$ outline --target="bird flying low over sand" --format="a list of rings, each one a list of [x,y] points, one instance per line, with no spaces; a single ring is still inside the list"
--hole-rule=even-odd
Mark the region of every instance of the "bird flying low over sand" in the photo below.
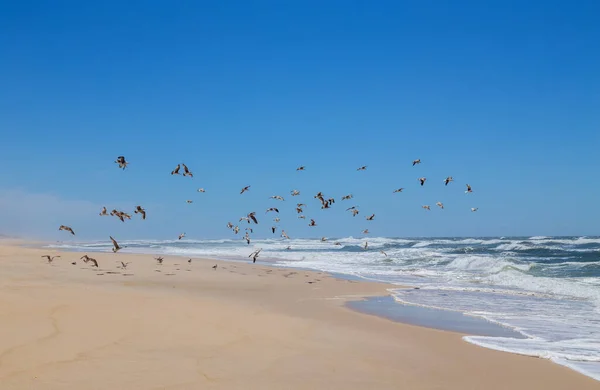
[[[112,251],[115,253],[122,249],[117,242],[112,236],[109,236],[112,242],[113,246]],[[92,258],[88,258],[89,261],[93,260]]]
[[[80,260],[83,260],[85,264],[86,263],[89,261],[90,261],[91,258],[86,254],[84,254],[81,258],[80,256]]]
[[[129,163],[130,162],[127,162],[124,156],[118,156],[114,163],[117,163],[119,167],[120,168],[125,169]]]
[[[419,159],[415,159],[417,160],[413,160],[412,165],[413,166],[414,166],[421,163],[421,160]]]
[[[425,205],[421,207],[426,210],[430,210],[430,206],[429,205]]]
[[[131,262],[125,262],[121,261],[121,267],[122,269],[126,269],[127,267],[130,263]]]
[[[478,209],[479,208],[471,208],[471,212],[476,212]]]
[[[279,210],[277,208],[271,207],[272,208],[268,208],[266,211],[266,213],[270,212],[271,211],[275,211],[273,212],[279,213]]]
[[[422,177],[418,179],[420,181],[420,185],[423,186],[425,183],[427,179],[424,177]]]
[[[473,192],[471,186],[468,184],[466,184],[467,190],[466,189],[465,193],[471,193]]]
[[[184,173],[183,176],[186,176],[193,177],[193,174],[192,173],[185,164],[182,163],[181,165],[182,165],[184,169]]]
[[[105,208],[104,206],[99,214],[101,216],[108,216],[109,214],[107,212],[106,206]]]
[[[262,249],[261,247],[253,252],[247,257],[249,257],[253,259],[253,263],[255,263]]]
[[[179,163],[176,168],[171,172],[171,175],[178,175],[180,174],[179,171],[181,167],[181,166]]]
[[[371,221],[374,219],[375,215],[376,214],[372,214],[372,215],[366,217],[366,220]]]
[[[341,200],[343,201],[344,200],[349,200],[353,198],[353,195],[352,194],[348,194],[348,195],[343,196]]]
[[[98,268],[98,264],[97,260],[93,258],[89,258],[89,262],[93,263],[92,264],[92,267],[94,267]]]
[[[70,232],[72,235],[76,235],[75,234],[71,227],[63,225],[60,225],[59,230],[60,231],[62,230]]]
[[[367,166],[362,166],[358,168],[357,167],[357,171],[363,171],[367,169]]]
[[[310,226],[317,226],[317,225],[314,219],[311,219],[309,225]]]
[[[296,196],[300,195],[300,191],[296,190],[293,190],[289,193],[291,193],[291,196]]]
[[[442,209],[444,209],[444,206],[442,202],[436,202],[436,205]]]
[[[61,257],[60,255],[54,256],[46,255],[44,255],[40,257],[45,258],[46,258],[49,264],[50,263],[56,258],[60,258]]]
[[[147,219],[146,218],[146,211],[142,207],[138,205],[135,210],[134,213],[139,214],[137,213],[141,214],[143,220]]]
[[[269,198],[277,200],[284,201],[284,198],[283,197],[278,195],[273,195],[275,196],[272,196]]]
[[[180,234],[179,233],[178,240],[180,240],[185,237],[186,233],[185,232]]]
[[[445,185],[447,186],[450,182],[454,181],[453,177],[451,176],[447,177],[444,181]]]
[[[399,193],[403,191],[405,189],[403,188],[399,188],[395,190],[394,189],[393,193]]]
[[[305,166],[301,166],[296,169],[298,171],[304,171],[305,170]]]
[[[216,270],[218,266],[216,263],[213,267],[212,265],[212,269]]]
[[[155,257],[155,261],[156,260],[158,264],[162,264],[164,259],[165,258],[158,256],[160,257]]]
[[[242,194],[247,191],[248,191],[251,186],[247,186],[245,187],[241,190],[240,194]]]

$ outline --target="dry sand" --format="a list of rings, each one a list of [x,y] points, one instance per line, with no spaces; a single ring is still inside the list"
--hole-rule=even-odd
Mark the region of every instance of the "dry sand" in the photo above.
[[[545,389],[600,389],[600,383],[549,361],[488,350],[462,341],[460,334],[416,327],[354,312],[343,306],[344,300],[369,295],[384,295],[387,285],[339,280],[322,273],[275,268],[258,265],[194,259],[190,265],[185,258],[167,257],[160,267],[149,255],[90,253],[100,264],[99,270],[82,263],[79,253],[64,253],[50,265],[39,256],[57,252],[12,246],[5,243],[0,248],[0,389],[70,390],[119,389],[287,389]],[[120,261],[131,262],[126,270],[117,268]]]

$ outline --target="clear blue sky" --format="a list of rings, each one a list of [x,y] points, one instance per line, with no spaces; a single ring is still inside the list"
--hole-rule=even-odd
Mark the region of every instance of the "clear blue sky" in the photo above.
[[[366,226],[376,236],[599,235],[600,101],[600,3],[596,1],[472,1],[217,1],[128,1],[45,1],[3,2],[0,6],[0,126],[3,163],[0,167],[0,233],[68,240],[59,224],[72,225],[80,238],[172,238],[185,231],[190,238],[233,236],[224,225],[253,210],[261,217],[256,236],[268,236],[269,220],[263,213],[268,206],[280,206],[282,225],[293,236],[358,236]],[[123,222],[97,216],[102,205],[131,211],[137,203],[147,208],[148,220]],[[317,229],[296,218],[292,203],[295,199],[310,204],[305,214],[318,220]],[[319,190],[338,199],[333,210],[321,210],[313,196]],[[195,174],[193,180],[168,174],[180,162],[186,162]],[[360,205],[362,214],[354,218],[343,211],[348,203]],[[123,172],[112,161],[124,154],[132,164]],[[287,197],[283,204],[267,199],[276,193]],[[351,191],[356,199],[342,203],[338,198]],[[450,174],[457,181],[445,188],[442,180]],[[302,197],[290,198],[289,190],[301,189]],[[417,183],[420,175],[429,178],[423,189]],[[376,213],[376,221],[366,223],[364,215]],[[474,194],[465,195],[465,183],[473,185]],[[240,197],[239,190],[249,184],[252,190]],[[418,157],[424,162],[413,168],[410,162]],[[396,187],[406,187],[403,194],[391,194]],[[443,211],[434,206],[436,200],[446,203]],[[308,166],[305,172],[294,171],[299,164]],[[355,171],[360,165],[369,165],[366,172]],[[433,206],[430,213],[421,208],[424,203]]]

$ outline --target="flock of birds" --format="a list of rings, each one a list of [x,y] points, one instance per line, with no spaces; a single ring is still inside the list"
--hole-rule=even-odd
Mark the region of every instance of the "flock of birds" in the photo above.
[[[245,228],[244,240],[250,245],[251,235],[254,231],[252,225],[258,225],[259,223],[256,212],[252,211],[239,219],[238,224],[244,221],[251,225]],[[114,209],[109,213],[106,207],[103,207],[99,214],[101,216],[113,216],[124,222],[133,218],[127,212]],[[335,198],[325,196],[321,191],[313,197],[321,203],[321,209],[329,209],[335,205]],[[181,163],[177,165],[175,169],[171,171],[171,175],[180,175],[193,178],[193,174],[185,164]],[[305,219],[304,210],[308,205],[296,202],[295,209],[299,219]],[[125,170],[130,163],[122,156],[118,156],[115,162],[121,170]],[[140,215],[142,220],[146,220],[146,210],[139,204],[132,213]],[[123,248],[111,235],[112,251],[116,253]],[[351,206],[346,209],[354,218],[360,213],[358,206]],[[228,222],[226,226],[237,235],[240,231],[239,225]],[[97,260],[84,255],[81,259],[85,262],[91,262],[93,266],[98,266]],[[58,231],[65,231],[75,235],[74,231],[71,227],[61,224]],[[251,253],[248,257],[256,261],[262,249],[260,248]],[[265,214],[272,213],[279,214],[279,207],[268,207]],[[453,176],[448,176],[443,180],[445,187],[454,181]],[[291,239],[284,229],[280,229],[280,236],[285,239]],[[300,195],[300,190],[295,189],[289,192],[293,198]],[[424,186],[427,180],[426,176],[418,178],[420,186]],[[348,194],[341,197],[341,201],[354,199],[352,194]],[[284,196],[274,195],[270,199],[281,201],[285,201]],[[250,191],[251,185],[241,188],[240,195]],[[310,218],[308,226],[313,227],[317,226],[316,219]],[[466,184],[465,194],[469,194],[473,192],[471,185]],[[375,213],[365,217],[367,221],[375,220]],[[277,232],[278,227],[274,224],[270,229],[273,235]],[[421,163],[421,159],[417,159],[412,162],[413,167]],[[424,210],[431,211],[431,205],[421,205]],[[306,166],[300,166],[295,171],[306,171]],[[360,166],[356,171],[365,171],[368,166]],[[392,193],[402,193],[404,188],[397,188]],[[444,209],[444,204],[440,202],[435,203],[440,209]],[[50,264],[55,257],[45,255]],[[185,238],[185,233],[180,233],[177,240]],[[276,224],[280,222],[280,218],[276,216],[273,220]],[[369,234],[369,229],[363,229],[362,234]],[[205,193],[205,188],[198,188],[198,192]],[[363,249],[368,250],[368,242],[364,243]],[[470,212],[476,212],[479,208],[473,207]],[[163,259],[160,257],[155,259],[161,264]],[[322,237],[320,241],[327,242],[327,237]],[[122,263],[122,267],[126,269],[127,263]],[[383,255],[387,256],[386,252],[380,251]],[[192,200],[187,200],[186,203],[192,203]],[[334,245],[342,245],[337,241]],[[290,245],[286,249],[291,250]],[[212,268],[216,270],[216,265]],[[180,172],[183,167],[183,173]]]

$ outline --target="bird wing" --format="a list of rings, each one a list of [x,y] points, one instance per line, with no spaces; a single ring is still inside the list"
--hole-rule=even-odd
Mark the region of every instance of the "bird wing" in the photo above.
[[[116,240],[111,236],[109,236],[112,242],[114,247],[116,248],[114,249],[119,248],[119,246]]]

